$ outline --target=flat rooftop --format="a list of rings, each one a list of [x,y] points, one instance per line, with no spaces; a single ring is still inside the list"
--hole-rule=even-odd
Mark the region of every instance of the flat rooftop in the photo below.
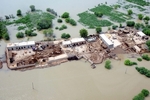
[[[18,46],[18,47],[22,46],[31,45],[35,45],[35,41],[26,41],[28,42],[24,42],[12,43],[7,43],[7,47],[14,47]]]
[[[100,34],[100,36],[104,41],[105,39],[105,43],[106,41],[108,45],[112,45],[113,44],[108,38],[105,34]]]

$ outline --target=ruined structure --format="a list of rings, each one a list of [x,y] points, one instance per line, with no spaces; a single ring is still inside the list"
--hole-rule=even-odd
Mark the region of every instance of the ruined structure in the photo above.
[[[145,44],[149,37],[142,33],[143,32],[138,32],[137,30],[129,28],[124,28],[126,29],[121,29],[113,31],[110,31],[110,34],[106,33],[98,35],[91,35],[86,38],[74,38],[66,40],[49,41],[45,42],[36,42],[32,41],[16,43],[8,43],[6,49],[7,64],[10,69],[14,69],[31,68],[40,68],[57,65],[61,63],[65,62],[69,60],[77,60],[83,58],[91,64],[92,68],[93,68],[97,67],[93,64],[99,64],[101,63],[107,58],[120,59],[118,58],[117,58],[117,54],[124,53],[136,53],[140,54],[141,53],[148,52],[148,48]]]

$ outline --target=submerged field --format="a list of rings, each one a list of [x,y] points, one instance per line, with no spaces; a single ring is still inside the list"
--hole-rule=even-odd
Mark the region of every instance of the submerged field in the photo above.
[[[89,10],[89,11],[93,12],[92,14],[91,12],[90,14],[88,11],[81,13],[78,14],[79,18],[80,16],[79,22],[85,25],[91,27],[89,28],[94,27],[102,27],[111,26],[112,24],[112,22],[118,23],[122,23],[127,21],[125,20],[130,20],[132,17],[124,13],[120,12],[113,8],[113,6],[109,6],[105,4],[99,4],[99,5]],[[101,12],[102,13],[104,17],[103,17],[99,19],[93,14],[94,13],[95,13],[97,12]],[[106,19],[108,18],[109,20]]]
[[[89,28],[100,27],[104,27],[113,25],[112,24],[110,21],[106,20],[99,20],[95,15],[88,12],[84,12],[77,15],[80,17],[79,22],[83,23],[85,26],[89,26]]]

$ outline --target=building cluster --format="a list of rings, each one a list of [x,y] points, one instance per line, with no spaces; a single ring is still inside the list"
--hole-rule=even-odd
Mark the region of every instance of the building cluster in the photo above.
[[[107,32],[103,34],[95,35],[91,35],[86,38],[74,38],[66,40],[61,40],[45,42],[36,42],[32,41],[16,43],[9,43],[7,44],[6,53],[8,67],[11,69],[17,69],[33,67],[34,68],[40,68],[46,66],[53,66],[65,62],[69,60],[74,60],[83,58],[87,60],[93,67],[94,65],[95,64],[102,63],[102,61],[109,57],[110,58],[118,59],[116,55],[116,54],[121,53],[143,53],[148,51],[148,48],[145,43],[150,38],[147,36],[142,32],[134,29],[128,28],[124,28],[126,29],[112,30]]]

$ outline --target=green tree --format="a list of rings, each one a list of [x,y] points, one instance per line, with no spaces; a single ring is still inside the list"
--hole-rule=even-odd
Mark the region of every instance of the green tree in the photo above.
[[[140,29],[141,25],[140,23],[136,23],[135,26],[135,27],[137,30]]]
[[[63,33],[62,35],[61,33],[61,38],[67,39],[71,37],[70,34]]]
[[[30,5],[30,8],[32,12],[35,11],[35,6],[34,5]]]
[[[64,18],[69,18],[69,13],[68,12],[64,12],[61,17]]]
[[[52,21],[49,19],[45,19],[47,18],[39,20],[39,22],[37,24],[37,28],[38,30],[47,29],[51,27],[52,25]]]
[[[126,22],[127,26],[132,27],[136,24],[135,23],[134,21],[128,21]]]
[[[115,30],[118,26],[117,25],[113,25],[112,28],[113,29]]]
[[[146,98],[149,94],[149,91],[145,89],[144,88],[141,92],[143,93]]]
[[[76,26],[77,24],[75,20],[74,19],[70,19],[69,22],[72,26]]]
[[[47,12],[51,12],[51,9],[49,8],[46,9]]]
[[[149,21],[150,20],[149,16],[145,16],[144,19],[145,20]]]
[[[18,10],[17,11],[17,16],[22,16],[22,13],[20,9]]]
[[[149,51],[150,49],[150,40],[147,40],[146,42],[146,46],[147,44]]]
[[[142,20],[144,16],[142,14],[138,14],[138,19],[141,20]]]
[[[3,35],[3,37],[5,40],[9,40],[10,38],[8,34],[9,33],[7,33]]]
[[[143,54],[142,57],[143,59],[149,61],[150,59],[150,58],[147,54]]]
[[[66,18],[65,21],[67,23],[69,23],[70,19],[71,18]]]
[[[133,14],[132,10],[128,10],[128,15],[129,15]]]
[[[62,19],[58,19],[57,21],[58,23],[62,23],[63,22]]]
[[[16,35],[17,38],[23,38],[24,37],[24,33],[22,32],[18,32]]]
[[[103,13],[99,12],[94,12],[94,14],[98,17],[102,17],[103,15]]]
[[[142,30],[144,34],[148,35],[149,37],[150,35],[150,29],[146,27],[147,28],[145,28]]]
[[[88,31],[85,29],[81,29],[80,32],[80,36],[83,37],[87,37],[88,35]]]
[[[97,33],[99,34],[102,30],[102,28],[101,27],[97,27],[96,30]]]
[[[53,36],[53,30],[51,29],[47,29],[49,30],[44,30],[43,32],[45,36],[45,37],[49,37]]]
[[[111,62],[112,61],[108,60],[105,62],[105,68],[110,69],[111,69]]]

